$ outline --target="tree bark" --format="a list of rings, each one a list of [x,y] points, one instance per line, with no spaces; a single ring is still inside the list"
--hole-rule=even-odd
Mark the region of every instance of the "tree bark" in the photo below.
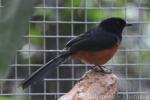
[[[71,90],[63,96],[58,99],[59,100],[113,100],[117,94],[118,90],[118,80],[117,76],[112,73],[110,74],[105,74],[101,72],[93,70],[88,71],[85,75],[84,75],[82,80],[77,83],[72,89],[73,90]]]

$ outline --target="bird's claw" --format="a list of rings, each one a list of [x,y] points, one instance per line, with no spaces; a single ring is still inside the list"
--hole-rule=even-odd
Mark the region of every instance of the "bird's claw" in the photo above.
[[[112,72],[112,70],[107,68],[104,66],[95,66],[93,67],[92,65],[91,70],[92,70],[96,72],[100,72],[104,74],[111,74]],[[79,80],[80,81],[81,81],[87,77],[87,73],[89,73],[89,71],[83,75]]]
[[[111,74],[112,72],[112,70],[107,68],[104,66],[96,66],[92,67],[92,71],[93,70],[97,72],[101,72],[105,74]]]

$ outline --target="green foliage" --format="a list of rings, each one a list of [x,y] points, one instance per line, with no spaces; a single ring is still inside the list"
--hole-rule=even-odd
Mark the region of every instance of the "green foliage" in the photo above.
[[[5,0],[4,7],[5,8],[1,8],[2,12],[2,15],[0,17],[0,51],[0,76],[4,75],[5,72],[6,74],[6,70],[9,63],[10,65],[10,63],[12,59],[15,55],[16,53],[16,49],[18,49],[21,45],[23,41],[22,40],[22,36],[27,32],[29,16],[30,16],[33,10],[32,8],[33,4],[33,1],[31,0]]]
[[[0,96],[0,100],[15,100],[11,98],[13,97],[6,96],[2,96],[1,98]]]
[[[31,35],[36,36],[41,36],[42,34],[42,29],[40,27],[36,26],[32,26],[30,32]],[[31,43],[32,43],[38,46],[42,45],[42,40],[44,39],[40,38],[33,38],[35,37],[31,38]]]
[[[142,64],[148,64],[150,60],[149,61],[150,53],[147,51],[143,51],[139,53],[139,62]]]
[[[107,14],[107,12],[103,10],[95,9],[96,10],[91,9],[91,10],[86,11],[88,12],[87,15],[88,13],[87,17],[88,15],[88,20],[91,21],[98,21],[106,18]]]
[[[148,10],[148,13],[145,13],[144,20],[145,21],[150,21],[150,14]]]

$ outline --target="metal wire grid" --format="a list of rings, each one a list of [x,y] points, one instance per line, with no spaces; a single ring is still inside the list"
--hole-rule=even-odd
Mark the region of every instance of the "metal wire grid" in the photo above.
[[[49,60],[55,56],[58,55],[65,43],[60,44],[62,39],[64,40],[68,40],[71,38],[76,36],[77,34],[74,32],[75,24],[85,24],[85,31],[89,30],[88,24],[96,24],[100,22],[96,21],[88,21],[88,10],[94,10],[98,9],[103,10],[124,10],[125,14],[124,15],[124,19],[127,19],[126,11],[129,7],[115,7],[112,3],[112,7],[103,7],[102,4],[98,7],[74,7],[73,4],[76,0],[71,0],[71,7],[60,7],[60,1],[56,0],[56,6],[47,6],[47,0],[42,0],[42,6],[33,7],[36,9],[41,9],[44,11],[43,15],[43,19],[39,20],[29,20],[29,33],[23,37],[25,41],[25,43],[29,44],[27,48],[23,49],[17,50],[18,53],[15,58],[14,62],[10,66],[13,70],[14,77],[10,78],[0,79],[0,82],[12,82],[16,85],[12,85],[14,90],[4,92],[5,85],[1,85],[0,92],[0,96],[14,96],[16,100],[21,96],[25,96],[27,100],[52,100],[57,98],[69,90],[79,78],[84,72],[88,70],[88,66],[92,65],[86,65],[72,60],[68,63],[62,64],[62,67],[55,70],[56,74],[52,75],[55,77],[45,78],[44,80],[44,84],[41,84],[32,88],[31,87],[26,91],[24,93],[19,91],[17,86],[19,82],[23,80],[25,76],[26,77],[30,75],[33,71],[41,66]],[[120,89],[119,94],[117,98],[124,100],[149,100],[150,97],[148,95],[150,94],[148,86],[147,89],[143,88],[144,85],[148,84],[150,79],[149,74],[146,76],[143,75],[144,71],[140,68],[146,68],[147,70],[150,65],[147,61],[139,63],[139,58],[138,53],[149,53],[150,49],[145,47],[141,48],[141,47],[134,48],[130,47],[125,47],[129,44],[130,40],[137,38],[141,39],[142,38],[149,38],[149,36],[144,34],[142,30],[142,25],[146,25],[150,23],[148,22],[139,20],[127,21],[130,23],[136,23],[138,24],[136,28],[139,27],[137,34],[128,34],[130,29],[125,29],[123,37],[124,41],[123,45],[125,45],[124,48],[122,47],[119,49],[116,55],[107,65],[112,68],[114,73],[115,73],[119,76],[120,84]],[[70,21],[60,20],[59,16],[60,10],[66,10],[66,9],[71,11],[71,18]],[[74,20],[74,9],[84,10],[85,12],[84,21],[78,21]],[[31,34],[32,24],[38,24],[42,26],[42,33],[44,34],[39,35],[35,35]],[[56,20],[52,20],[50,21],[46,20],[46,14],[45,9],[54,9],[56,16]],[[72,26],[65,28],[71,28],[71,31],[69,35],[61,34],[60,31],[60,24],[68,24]],[[34,49],[32,47],[32,38],[38,38],[42,39],[42,47]],[[46,30],[48,24],[55,24],[56,28],[56,33],[47,34]],[[41,62],[32,62],[33,58],[31,56],[33,52],[39,53],[42,58]],[[139,6],[133,7],[138,10],[149,10],[149,7],[140,6],[143,1],[139,0],[138,5]],[[20,54],[25,52],[29,55],[25,62],[20,60]],[[71,72],[70,76],[61,77],[61,73],[65,69]],[[130,53],[132,56],[132,53],[138,54],[131,59],[138,60],[133,63],[128,60]],[[49,44],[48,40],[52,40],[50,39],[56,40],[51,43],[57,46],[51,47],[48,50],[47,45]],[[140,74],[131,75],[130,69],[135,68]],[[69,83],[66,82],[71,82],[71,87],[68,87],[64,92],[61,88],[65,87],[65,85]],[[122,58],[119,53],[124,54],[123,59],[125,60],[121,63],[115,60]],[[25,70],[27,75],[19,76],[21,70]],[[53,89],[48,91],[49,84],[51,84],[50,87],[54,86]],[[84,0],[85,5],[87,2],[87,0]],[[126,4],[129,1],[124,0]],[[114,14],[110,14],[110,18]],[[35,91],[36,88],[41,89]],[[78,69],[76,72],[76,67]]]

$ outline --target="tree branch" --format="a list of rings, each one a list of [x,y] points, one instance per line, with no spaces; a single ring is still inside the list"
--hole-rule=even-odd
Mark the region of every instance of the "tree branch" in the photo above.
[[[101,72],[93,70],[88,71],[85,75],[84,75],[82,80],[77,83],[68,93],[58,99],[59,100],[113,100],[115,97],[117,93],[118,89],[118,80],[117,76],[112,73],[110,74],[105,74]]]

